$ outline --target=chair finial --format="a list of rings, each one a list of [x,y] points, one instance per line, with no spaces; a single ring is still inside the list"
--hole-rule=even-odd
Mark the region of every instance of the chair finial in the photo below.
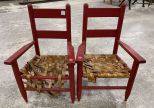
[[[84,5],[84,8],[88,8],[89,6],[86,2]]]
[[[66,5],[66,9],[69,8],[70,8],[70,4],[68,2]]]

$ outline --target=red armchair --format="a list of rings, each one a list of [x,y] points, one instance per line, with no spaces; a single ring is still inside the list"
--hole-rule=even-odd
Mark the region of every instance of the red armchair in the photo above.
[[[121,7],[119,8],[89,8],[87,3],[84,5],[83,26],[82,42],[81,44],[78,48],[77,57],[76,55],[77,69],[77,95],[78,101],[80,101],[82,92],[82,90],[90,90],[109,89],[122,89],[126,90],[125,95],[125,100],[126,102],[131,92],[133,85],[137,72],[139,65],[139,64],[144,63],[146,62],[144,58],[142,57],[135,51],[126,44],[121,41],[120,40],[121,29],[122,27],[125,10],[126,5],[121,5]],[[115,41],[113,50],[113,54],[107,54],[109,55],[101,54],[86,54],[86,39],[89,38],[102,38],[105,37],[111,37],[115,38]],[[117,29],[110,29],[88,30],[87,27],[88,20],[86,20],[90,17],[118,17],[118,20]],[[128,78],[128,81],[127,86],[83,86],[82,83],[82,78],[86,78],[90,81],[95,82],[97,78]],[[117,55],[118,47],[120,45],[134,60],[131,70],[124,61]]]
[[[72,103],[74,102],[75,98],[75,91],[74,70],[74,66],[75,60],[74,53],[74,49],[71,43],[71,15],[70,10],[71,12],[70,5],[68,4],[66,5],[66,9],[33,9],[31,3],[28,7],[29,14],[31,25],[32,32],[33,36],[33,41],[30,43],[24,46],[6,60],[5,59],[4,64],[11,65],[14,73],[15,78],[21,94],[26,102],[28,102],[27,95],[26,91],[46,91],[51,92],[49,91],[62,92],[70,92]],[[68,55],[59,55],[61,56],[56,55],[42,56],[40,53],[39,46],[38,39],[45,38],[63,39],[67,40],[67,51]],[[35,18],[61,18],[66,19],[66,27],[67,27],[66,31],[54,31],[36,30],[35,22]],[[32,60],[27,63],[23,69],[19,70],[18,64],[17,62],[18,58],[24,54],[27,50],[33,46],[34,44],[36,55]],[[70,86],[71,87],[67,88],[62,87],[64,82],[61,81],[63,80],[69,80]],[[68,76],[64,73],[62,73],[66,71],[70,74]],[[25,83],[23,79],[27,79]],[[55,83],[60,85],[54,85]],[[55,72],[53,74],[52,70],[53,71]],[[47,67],[42,67],[45,66]],[[43,84],[46,83],[48,84]]]

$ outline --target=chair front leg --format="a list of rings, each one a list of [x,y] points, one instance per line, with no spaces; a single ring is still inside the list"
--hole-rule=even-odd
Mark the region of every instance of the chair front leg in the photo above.
[[[125,1],[126,0],[122,0],[120,3],[120,0],[119,0],[120,4],[119,3],[119,8]]]
[[[110,0],[110,4],[112,5],[112,0]]]
[[[82,88],[82,63],[80,61],[77,65],[77,96],[79,102],[81,98]]]
[[[126,90],[125,95],[125,100],[126,102],[129,97],[133,86],[134,82],[137,72],[139,65],[139,63],[138,62],[134,60],[132,68],[130,75],[130,77],[128,81]]]
[[[74,63],[69,63],[71,64],[68,64],[69,69],[69,73],[70,85],[70,94],[72,103],[74,103],[75,97],[75,85],[74,72]]]
[[[137,1],[138,0],[133,0],[135,1],[131,4],[134,5]]]
[[[131,10],[131,0],[129,0],[129,10]]]
[[[16,61],[12,63],[12,67],[16,81],[21,94],[25,101],[26,102],[28,102],[27,95],[23,82],[21,77],[21,73],[20,73],[17,61]]]

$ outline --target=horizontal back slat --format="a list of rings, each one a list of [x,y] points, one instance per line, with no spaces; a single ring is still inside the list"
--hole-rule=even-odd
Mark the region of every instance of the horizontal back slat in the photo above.
[[[87,11],[87,16],[90,17],[119,17],[120,13],[120,8],[88,8]]]
[[[64,9],[33,9],[33,12],[34,18],[66,18],[66,10]]]
[[[101,30],[87,30],[86,35],[88,37],[92,37],[90,38],[95,37],[93,38],[98,37],[116,37],[116,30],[112,29],[111,30],[109,29],[105,29]]]
[[[40,38],[49,38],[62,39],[67,39],[67,31],[50,31],[38,30],[37,33],[37,37]]]

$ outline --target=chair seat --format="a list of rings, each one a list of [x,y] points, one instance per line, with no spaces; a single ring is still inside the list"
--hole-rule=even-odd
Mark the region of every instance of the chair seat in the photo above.
[[[87,54],[84,56],[83,69],[83,77],[89,78],[88,79],[89,81],[96,82],[96,78],[98,77],[99,78],[127,78],[131,75],[129,74],[130,70],[129,68],[122,60],[118,59],[116,55],[112,55],[96,54]]]
[[[41,56],[36,56],[28,62],[27,63],[21,70],[20,68],[20,72],[22,72],[22,76],[23,76],[27,77],[27,81],[25,83],[27,87],[38,88],[50,88],[59,87],[63,87],[64,83],[64,81],[60,79],[65,76],[67,75],[68,77],[68,71],[67,60],[67,56],[63,55],[45,55]],[[58,79],[59,80],[43,79],[30,79],[29,80],[30,76],[48,76],[57,77]]]

